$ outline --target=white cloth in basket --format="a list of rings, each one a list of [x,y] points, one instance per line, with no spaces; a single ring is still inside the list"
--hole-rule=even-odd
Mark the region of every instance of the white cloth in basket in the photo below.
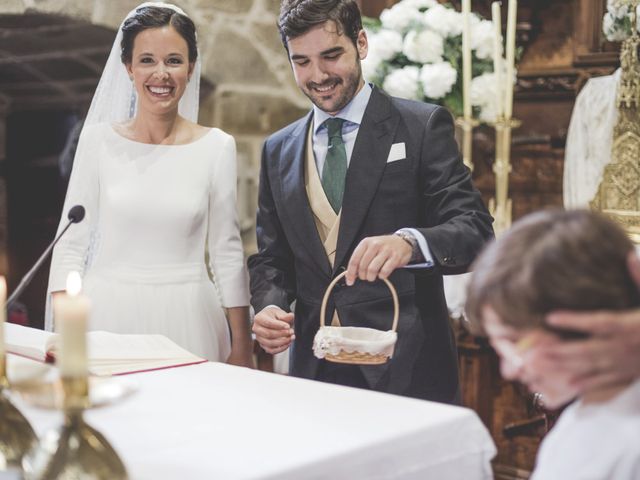
[[[349,353],[357,352],[366,353],[373,355],[383,355],[391,358],[393,353],[395,344],[397,340],[397,332],[391,330],[385,331],[362,327],[323,326],[317,332],[314,339],[313,350],[316,357],[322,359],[327,355],[337,355],[342,351]]]

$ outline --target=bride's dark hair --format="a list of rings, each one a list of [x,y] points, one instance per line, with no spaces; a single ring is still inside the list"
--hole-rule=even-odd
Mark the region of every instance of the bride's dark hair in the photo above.
[[[125,20],[122,27],[121,58],[122,62],[126,64],[131,63],[134,40],[139,33],[147,29],[154,28],[158,28],[170,25],[184,38],[188,46],[189,62],[191,63],[195,62],[198,56],[195,25],[190,18],[175,11],[169,8],[150,6],[138,8],[135,14]]]

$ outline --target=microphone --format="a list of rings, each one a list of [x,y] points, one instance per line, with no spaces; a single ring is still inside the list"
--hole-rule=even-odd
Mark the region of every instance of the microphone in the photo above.
[[[22,293],[29,284],[41,266],[50,254],[56,244],[72,224],[81,222],[84,218],[85,214],[85,208],[81,205],[74,205],[69,211],[67,217],[69,221],[53,241],[49,245],[33,266],[22,279],[18,286],[10,296],[6,303],[6,308],[9,309]]]
[[[68,214],[68,218],[70,221],[70,223],[77,223],[81,222],[84,218],[85,214],[85,208],[81,205],[75,205],[70,209]]]

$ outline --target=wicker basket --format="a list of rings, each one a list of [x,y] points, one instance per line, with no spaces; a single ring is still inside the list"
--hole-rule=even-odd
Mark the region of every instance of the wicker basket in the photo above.
[[[372,365],[386,363],[392,355],[397,338],[397,327],[399,315],[399,303],[397,293],[392,284],[386,279],[382,279],[387,285],[391,293],[394,305],[394,315],[391,330],[385,331],[362,327],[354,327],[328,326],[324,325],[327,301],[334,287],[347,273],[343,272],[335,278],[329,285],[322,301],[320,317],[320,327],[314,339],[314,354],[319,358],[323,358],[331,362],[349,364]]]

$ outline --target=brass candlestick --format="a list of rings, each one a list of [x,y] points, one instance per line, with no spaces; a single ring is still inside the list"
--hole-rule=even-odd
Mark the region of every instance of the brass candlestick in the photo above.
[[[502,116],[496,120],[494,127],[496,131],[496,152],[493,170],[495,174],[495,197],[489,201],[489,209],[494,219],[494,230],[497,236],[509,229],[511,225],[512,217],[512,203],[509,197],[509,174],[512,169],[510,160],[511,146],[511,137],[512,129],[520,126],[521,122],[515,119]]]
[[[23,459],[24,479],[29,480],[53,479],[68,480],[80,478],[88,480],[128,480],[126,468],[113,448],[103,435],[84,421],[82,412],[91,406],[88,377],[79,378],[62,378],[61,383],[62,398],[60,402],[64,413],[64,423],[60,428],[47,432],[36,446]]]
[[[35,443],[37,439],[35,432],[29,423],[19,410],[12,404],[8,396],[9,383],[7,378],[6,355],[0,355],[0,471],[10,468],[20,468],[21,463],[24,455]]]
[[[473,129],[481,123],[473,118],[458,117],[455,124],[461,127],[463,133],[462,144],[462,150],[463,162],[472,172],[474,168],[472,160],[473,133]]]

